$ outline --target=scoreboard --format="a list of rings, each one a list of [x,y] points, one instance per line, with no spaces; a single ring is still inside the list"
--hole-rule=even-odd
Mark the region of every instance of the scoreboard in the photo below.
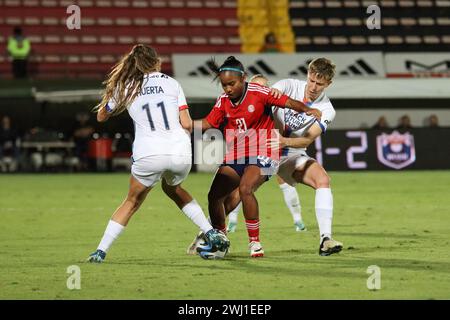
[[[316,140],[314,144],[309,146],[307,153],[323,165],[326,170],[396,170],[419,169],[450,169],[450,128],[417,128],[419,129],[399,130],[329,130]]]

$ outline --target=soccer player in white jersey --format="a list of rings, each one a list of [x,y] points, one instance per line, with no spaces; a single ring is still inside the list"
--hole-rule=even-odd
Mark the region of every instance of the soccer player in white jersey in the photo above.
[[[277,175],[277,181],[282,192],[285,203],[289,210],[292,216],[296,232],[301,232],[307,230],[302,218],[301,211],[301,206],[298,194],[296,188],[292,186],[285,182],[282,178]],[[241,206],[241,201],[228,215],[228,219],[227,232],[231,233],[236,231],[237,224],[238,220],[238,216]],[[256,74],[249,79],[249,83],[256,83],[264,86],[268,86],[268,79],[264,75],[260,74]]]
[[[299,182],[316,189],[315,208],[320,235],[319,255],[325,256],[342,251],[343,244],[332,238],[333,198],[330,186],[330,178],[324,168],[314,159],[307,155],[306,149],[316,138],[325,133],[327,128],[334,119],[336,113],[324,90],[330,85],[335,74],[335,65],[327,58],[318,58],[311,61],[308,67],[307,81],[292,79],[280,80],[272,86],[291,98],[304,102],[309,106],[320,110],[322,114],[320,121],[303,113],[298,113],[292,110],[273,107],[274,120],[277,128],[283,132],[279,139],[272,139],[271,142],[275,145],[279,144],[282,149],[282,154],[278,174],[285,182],[292,186]]]
[[[127,109],[134,123],[135,131],[130,182],[128,195],[112,216],[96,251],[89,256],[88,261],[96,263],[102,262],[113,242],[118,238],[133,215],[139,208],[152,188],[161,180],[162,188],[168,197],[173,200],[182,211],[189,218],[207,235],[206,239],[210,246],[214,245],[220,249],[225,249],[230,244],[225,235],[212,227],[198,204],[187,191],[182,188],[181,184],[190,171],[192,162],[190,133],[192,129],[192,123],[183,91],[179,83],[174,79],[160,72],[161,61],[153,48],[140,44],[136,46],[116,64],[105,83],[106,87],[101,103],[96,107],[98,121],[103,122]]]

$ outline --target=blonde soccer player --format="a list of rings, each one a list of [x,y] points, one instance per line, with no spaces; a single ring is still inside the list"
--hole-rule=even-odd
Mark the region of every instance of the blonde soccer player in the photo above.
[[[336,112],[331,102],[325,93],[325,89],[329,87],[335,74],[335,65],[331,60],[324,58],[316,58],[309,63],[306,81],[294,79],[287,79],[281,80],[274,84],[273,88],[278,89],[281,93],[301,101],[312,108],[322,111],[322,118],[318,120],[304,113],[273,107],[274,120],[277,128],[283,129],[283,133],[279,138],[271,139],[272,146],[279,145],[282,151],[281,161],[278,170],[278,175],[289,185],[294,186],[298,183],[302,183],[315,189],[315,211],[319,229],[319,255],[326,256],[340,252],[343,246],[341,242],[332,239],[333,201],[333,196],[331,191],[330,178],[326,171],[321,164],[307,154],[306,149],[319,136],[326,133],[327,128],[335,118]]]
[[[325,89],[329,87],[335,74],[335,64],[327,58],[316,58],[309,64],[308,69],[307,80],[288,79],[280,80],[271,87],[277,90],[279,95],[286,95],[307,105],[312,108],[320,110],[322,114],[320,120],[310,116],[305,113],[276,107],[272,107],[275,125],[282,133],[278,138],[270,139],[270,146],[274,148],[281,148],[281,158],[277,174],[284,182],[293,187],[298,183],[302,183],[315,189],[315,212],[320,234],[319,249],[319,255],[326,256],[340,252],[343,246],[341,242],[332,239],[333,199],[330,183],[330,178],[322,165],[306,154],[306,149],[316,138],[325,133],[328,127],[335,118],[336,112],[331,102],[325,93]],[[238,193],[234,192],[226,201],[225,206],[230,211],[237,206],[239,199]]]
[[[212,227],[198,204],[192,197],[181,185],[190,171],[192,162],[190,133],[192,129],[192,122],[182,87],[176,80],[160,72],[161,61],[154,49],[146,45],[138,44],[115,65],[105,82],[106,86],[102,100],[96,107],[98,121],[102,122],[127,110],[134,123],[135,133],[133,148],[131,174],[128,194],[125,199],[116,210],[109,221],[103,236],[96,250],[88,258],[88,262],[99,263],[104,260],[108,251],[113,243],[124,230],[132,216],[139,208],[152,188],[160,181],[164,192],[181,210],[196,225],[207,235],[206,240],[210,246],[215,246],[221,250],[227,250],[229,242],[225,235]]]

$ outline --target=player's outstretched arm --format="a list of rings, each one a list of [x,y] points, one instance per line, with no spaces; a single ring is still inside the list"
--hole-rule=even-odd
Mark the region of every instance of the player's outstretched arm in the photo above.
[[[306,105],[301,102],[300,101],[289,98],[286,102],[285,107],[292,109],[298,112],[303,112],[314,117],[318,120],[320,120],[322,114],[320,110],[307,107]]]
[[[267,139],[270,147],[275,148],[282,148],[286,147],[297,148],[307,148],[317,137],[321,135],[322,131],[321,127],[315,122],[305,134],[304,136],[300,137],[291,138],[280,136],[276,138]]]
[[[109,114],[104,106],[100,108],[99,107],[97,114],[97,121],[100,122],[104,122],[108,120],[110,116],[110,112]]]
[[[181,126],[190,134],[192,132],[193,126],[193,122],[190,116],[189,110],[187,109],[185,109],[180,111],[180,116],[179,114]]]

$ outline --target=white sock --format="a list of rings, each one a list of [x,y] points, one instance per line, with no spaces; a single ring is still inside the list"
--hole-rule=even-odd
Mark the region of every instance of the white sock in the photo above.
[[[301,206],[300,202],[296,188],[286,183],[282,183],[284,184],[279,185],[280,188],[283,193],[284,199],[286,205],[290,211],[293,218],[295,224],[296,223],[302,221],[301,210]]]
[[[110,220],[107,226],[102,239],[101,240],[97,249],[106,252],[108,251],[112,244],[119,236],[123,231],[125,227],[125,226],[122,225],[112,220]]]
[[[203,212],[203,211],[195,199],[189,203],[185,205],[182,209],[183,213],[190,219],[194,222],[195,226],[196,225],[205,233],[214,228],[212,226],[210,223]]]
[[[333,211],[333,197],[330,188],[317,188],[316,191],[315,203],[316,215],[320,233],[320,242],[325,237],[331,238],[331,234]]]
[[[242,205],[242,202],[239,202],[239,203],[234,210],[230,212],[228,216],[229,222],[231,222],[237,224],[238,220],[238,216],[240,209]]]

